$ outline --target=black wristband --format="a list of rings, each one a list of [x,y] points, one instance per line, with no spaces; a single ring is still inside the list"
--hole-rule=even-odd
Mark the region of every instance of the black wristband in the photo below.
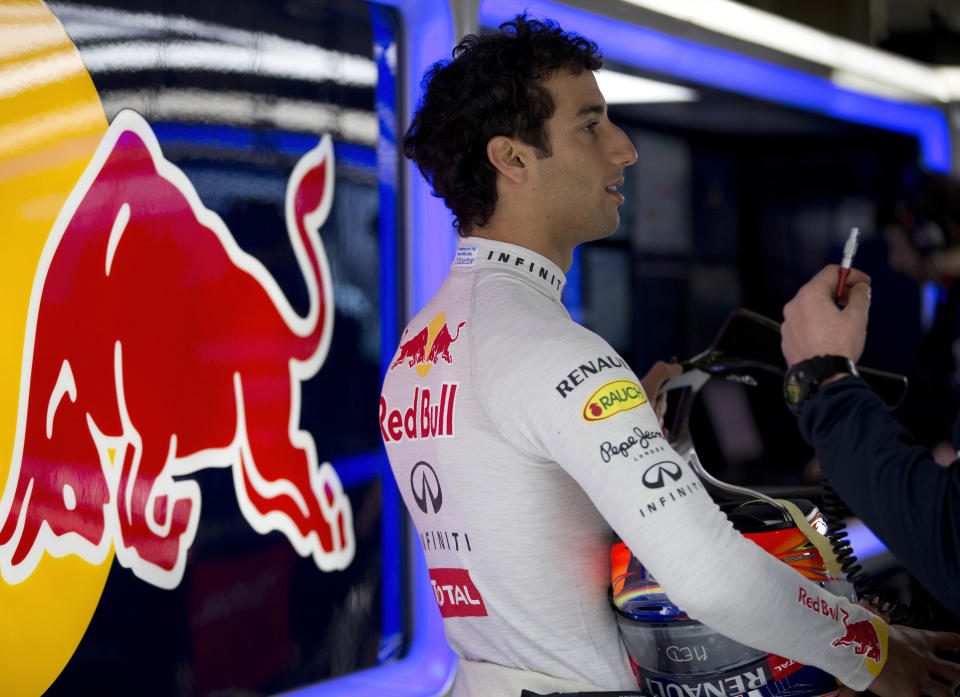
[[[854,376],[858,375],[855,364],[848,357],[833,355],[821,355],[802,361],[790,366],[785,373],[783,393],[786,404],[794,415],[798,414],[803,405],[819,388],[822,381],[839,373],[849,373]]]

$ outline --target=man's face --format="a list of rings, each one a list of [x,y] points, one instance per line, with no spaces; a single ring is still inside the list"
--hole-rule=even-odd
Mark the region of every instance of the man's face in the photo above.
[[[623,169],[636,161],[637,155],[632,143],[623,131],[609,121],[605,102],[592,72],[586,70],[577,75],[561,70],[543,83],[554,99],[555,112],[545,124],[552,155],[536,161],[534,181],[538,201],[543,206],[548,231],[561,243],[575,244],[605,237],[613,233],[619,224],[619,207],[625,200],[619,189],[623,184]]]

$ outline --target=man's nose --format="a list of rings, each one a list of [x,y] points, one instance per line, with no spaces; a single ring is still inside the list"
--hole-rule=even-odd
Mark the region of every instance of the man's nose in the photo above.
[[[625,132],[618,127],[615,127],[616,131],[615,136],[616,139],[612,151],[613,158],[616,163],[623,167],[634,165],[639,157],[632,142]]]

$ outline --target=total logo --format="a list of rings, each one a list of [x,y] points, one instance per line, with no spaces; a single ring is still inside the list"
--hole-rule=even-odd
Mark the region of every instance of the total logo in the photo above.
[[[804,665],[790,659],[772,654],[768,654],[768,661],[770,668],[775,680],[779,680],[783,677],[790,675],[804,668]]]
[[[437,365],[441,360],[449,364],[453,363],[453,358],[450,352],[450,347],[459,337],[460,330],[466,323],[461,321],[457,326],[455,335],[451,334],[446,322],[446,313],[440,312],[426,326],[412,337],[400,343],[397,356],[389,369],[393,370],[406,361],[407,366],[415,368],[418,376],[425,377],[433,366]],[[410,331],[409,326],[404,332],[403,337],[407,337]]]
[[[385,395],[380,395],[379,414],[381,435],[385,443],[406,439],[413,440],[453,437],[454,433],[454,419],[455,403],[458,383],[443,383],[440,387],[439,401],[432,401],[437,392],[428,387],[415,386],[412,403],[410,407],[401,412],[401,409],[390,409]]]
[[[585,402],[582,412],[582,418],[588,422],[602,421],[622,412],[628,411],[638,407],[648,402],[647,396],[639,384],[631,380],[619,379],[605,384],[595,391]]]
[[[468,570],[452,568],[434,568],[429,570],[432,585],[441,615],[445,618],[464,617],[478,617],[487,616],[487,612],[481,596],[471,579]]]

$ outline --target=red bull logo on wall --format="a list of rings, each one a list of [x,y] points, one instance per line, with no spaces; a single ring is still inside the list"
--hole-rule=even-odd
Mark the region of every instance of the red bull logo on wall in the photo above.
[[[442,361],[449,364],[453,362],[453,358],[450,352],[451,345],[459,339],[460,330],[466,322],[461,322],[456,326],[455,335],[451,333],[446,321],[446,313],[440,312],[432,319],[427,326],[412,337],[408,338],[409,328],[405,330],[399,347],[397,356],[391,366],[391,370],[405,363],[409,367],[414,367],[419,377],[425,377],[432,367]]]
[[[351,505],[331,464],[319,464],[313,436],[300,428],[300,384],[320,371],[331,342],[333,318],[332,280],[318,233],[331,209],[334,182],[332,144],[327,136],[298,162],[287,185],[285,223],[308,289],[310,310],[298,317],[265,266],[240,248],[219,216],[205,207],[185,174],[165,159],[147,122],[127,110],[117,116],[60,213],[46,243],[33,282],[25,337],[14,454],[0,504],[0,576],[10,585],[29,578],[45,553],[57,558],[73,554],[96,566],[114,549],[120,563],[151,584],[169,589],[179,585],[201,512],[200,488],[185,476],[210,467],[232,467],[234,487],[243,516],[258,533],[281,531],[301,556],[310,556],[322,571],[342,569],[351,564],[355,549]]]

